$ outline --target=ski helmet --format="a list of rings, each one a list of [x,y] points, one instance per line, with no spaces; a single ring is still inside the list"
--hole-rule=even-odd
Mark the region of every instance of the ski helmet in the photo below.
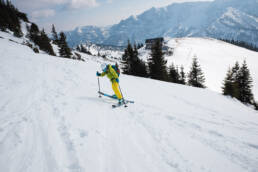
[[[106,71],[107,65],[104,63],[102,63],[101,66],[102,71]]]

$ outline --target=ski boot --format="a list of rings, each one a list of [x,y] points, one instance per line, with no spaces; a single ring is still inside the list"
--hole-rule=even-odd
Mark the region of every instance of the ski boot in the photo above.
[[[111,96],[114,98],[117,99],[117,96],[115,94]]]
[[[118,105],[121,105],[123,102],[123,100],[121,99],[118,100]]]

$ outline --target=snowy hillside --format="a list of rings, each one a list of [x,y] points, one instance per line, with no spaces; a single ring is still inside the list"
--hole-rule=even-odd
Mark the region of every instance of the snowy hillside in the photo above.
[[[165,45],[173,49],[174,52],[172,56],[164,55],[168,62],[167,63],[168,66],[173,63],[179,67],[182,65],[184,66],[185,72],[188,72],[192,63],[192,58],[197,57],[205,76],[206,80],[205,85],[210,89],[218,92],[222,92],[221,91],[222,84],[227,72],[228,68],[233,66],[237,60],[241,65],[245,59],[248,65],[253,81],[253,92],[257,100],[258,98],[258,70],[257,66],[258,62],[258,53],[253,51],[248,50],[225,42],[213,39],[207,38],[179,38],[173,39],[167,38]],[[144,47],[139,51],[139,55],[143,60],[147,61],[150,55],[150,51],[144,49]]]
[[[0,54],[1,58],[0,71],[0,172],[58,172],[82,171],[99,172],[142,172],[205,171],[213,172],[226,171],[243,172],[248,171],[253,172],[258,170],[258,113],[252,109],[237,101],[206,89],[201,89],[136,77],[121,75],[120,82],[125,97],[135,100],[135,104],[130,104],[128,108],[111,109],[111,105],[116,102],[107,98],[98,98],[97,92],[98,88],[97,80],[95,73],[99,68],[99,63],[91,60],[91,56],[85,56],[86,62],[71,60],[40,54],[36,54],[28,47],[0,38]],[[105,78],[100,78],[101,90],[112,94],[110,82]],[[175,53],[181,53],[178,49]]]
[[[131,39],[131,42],[143,43],[145,39],[163,36],[164,37],[171,37],[175,38],[184,37],[208,37],[239,40],[254,44],[254,45],[258,46],[258,13],[257,9],[258,5],[258,0],[247,0],[243,1],[239,0],[213,0],[215,1],[175,3],[163,8],[152,8],[139,15],[130,17],[121,21],[117,24],[105,28],[91,26],[79,27],[74,30],[67,32],[68,43],[72,46],[74,46],[80,43],[88,41],[95,43],[111,45],[127,45],[127,41]]]
[[[82,46],[92,55],[96,56],[100,56],[106,58],[110,60],[116,60],[114,61],[121,60],[122,54],[123,56],[124,50],[123,52],[124,47],[120,47],[108,46],[98,45],[90,43],[85,43],[87,44],[83,44],[79,45]]]

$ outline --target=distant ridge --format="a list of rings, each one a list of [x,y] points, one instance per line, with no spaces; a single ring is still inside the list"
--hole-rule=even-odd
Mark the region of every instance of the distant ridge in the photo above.
[[[258,45],[258,11],[256,8],[258,5],[258,0],[247,0],[243,1],[235,0],[216,0],[212,2],[197,2],[175,3],[163,8],[152,8],[137,16],[133,16],[121,21],[117,24],[107,27],[86,26],[82,27],[78,27],[72,31],[66,32],[68,42],[70,46],[74,46],[80,43],[83,43],[87,41],[98,44],[115,45],[121,46],[126,45],[128,40],[132,42],[143,43],[145,39],[156,37],[210,37],[220,39],[232,39],[240,41],[244,41],[250,44]]]

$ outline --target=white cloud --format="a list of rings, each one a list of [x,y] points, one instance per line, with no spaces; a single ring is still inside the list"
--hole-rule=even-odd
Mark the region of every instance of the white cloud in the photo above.
[[[34,1],[30,0],[12,0],[17,7],[23,9],[27,11],[31,11],[36,9],[49,8],[51,6],[53,6],[63,4],[68,2],[70,0],[32,0]]]
[[[55,11],[51,9],[43,9],[45,10],[41,10],[33,11],[31,15],[32,15],[32,18],[37,19],[35,18],[46,17],[50,17],[55,15]]]
[[[27,11],[30,11],[47,8],[53,8],[59,5],[62,5],[68,7],[67,9],[76,8],[82,8],[93,7],[98,6],[97,0],[33,0],[33,3],[32,0],[12,0],[17,7],[23,9]],[[109,1],[111,0],[107,0]]]
[[[96,0],[71,0],[70,4],[72,8],[80,8],[89,7],[93,7],[98,6],[98,2],[97,4]]]

